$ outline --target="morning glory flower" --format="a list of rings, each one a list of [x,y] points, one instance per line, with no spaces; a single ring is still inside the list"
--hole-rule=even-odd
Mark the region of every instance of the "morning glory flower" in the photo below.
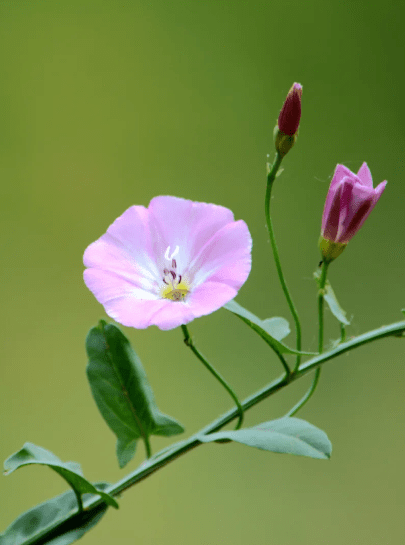
[[[164,331],[188,323],[197,317],[209,314],[233,299],[248,277],[251,267],[251,254],[252,240],[246,223],[241,220],[235,221],[232,211],[221,206],[167,196],[160,196],[152,199],[148,208],[136,205],[129,208],[109,226],[105,234],[88,246],[84,254],[84,281],[110,317],[123,325],[142,329],[155,324]]]

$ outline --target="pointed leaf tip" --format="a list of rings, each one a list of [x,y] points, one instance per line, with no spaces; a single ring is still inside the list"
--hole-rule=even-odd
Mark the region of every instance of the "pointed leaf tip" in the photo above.
[[[8,475],[17,469],[26,465],[36,464],[39,465],[45,465],[49,467],[65,479],[75,492],[81,496],[86,493],[96,494],[102,497],[106,504],[118,509],[118,504],[112,496],[96,489],[95,486],[84,478],[79,464],[72,462],[62,462],[58,457],[48,450],[27,441],[21,449],[5,460],[4,465],[4,474]]]

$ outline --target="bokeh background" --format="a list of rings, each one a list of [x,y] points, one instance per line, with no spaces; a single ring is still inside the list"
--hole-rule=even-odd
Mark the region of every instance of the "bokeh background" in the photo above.
[[[355,171],[367,160],[376,184],[387,178],[388,188],[367,222],[330,271],[331,283],[352,320],[348,336],[400,320],[404,299],[405,102],[403,8],[400,2],[318,0],[296,1],[85,0],[0,1],[1,343],[0,421],[0,459],[6,458],[28,440],[49,449],[65,460],[79,461],[88,479],[115,481],[124,476],[115,459],[115,438],[98,413],[86,382],[84,341],[87,330],[106,314],[82,282],[82,253],[130,204],[147,204],[154,195],[167,194],[226,205],[247,222],[254,240],[252,272],[237,300],[262,318],[279,315],[290,319],[271,258],[263,211],[266,154],[273,154],[272,131],[287,91],[295,80],[303,84],[303,113],[298,142],[285,161],[274,191],[274,223],[286,277],[302,319],[305,349],[316,349],[316,290],[312,274],[319,260],[317,243],[324,200],[336,163],[343,163]],[[256,451],[240,445],[208,445],[198,448],[124,494],[119,512],[109,511],[103,521],[83,538],[85,544],[165,544],[392,545],[404,542],[405,340],[391,338],[363,347],[326,364],[317,393],[299,415],[327,431],[335,449],[328,462]],[[229,397],[185,347],[179,330],[163,332],[154,327],[141,331],[123,328],[143,361],[161,410],[181,420],[189,435],[230,407]],[[220,310],[189,325],[197,343],[243,398],[280,374],[280,364],[260,339],[228,311]],[[64,482],[48,469],[29,467],[0,480],[0,532],[22,512],[66,489]],[[307,377],[248,412],[246,422],[251,425],[283,415],[305,391],[311,379]],[[327,312],[326,339],[338,338],[338,325]],[[135,469],[144,456],[141,443],[136,457],[126,469]],[[154,451],[167,445],[170,439],[154,438]]]

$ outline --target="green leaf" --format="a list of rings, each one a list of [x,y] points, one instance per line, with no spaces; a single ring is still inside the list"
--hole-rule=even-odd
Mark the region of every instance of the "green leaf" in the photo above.
[[[401,311],[405,316],[405,309],[401,309]]]
[[[68,491],[33,508],[18,517],[0,536],[0,545],[21,545],[32,537],[41,533],[48,527],[61,521],[71,513],[77,511],[77,504],[76,497],[73,491]],[[101,520],[107,509],[107,505],[103,503],[92,510],[74,514],[69,520],[59,526],[46,538],[39,538],[37,543],[52,545],[68,545],[81,537]],[[97,489],[104,490],[109,486],[107,483],[96,483]],[[86,494],[82,497],[86,500],[93,496],[92,495]]]
[[[346,325],[350,325],[350,323],[346,317],[346,312],[343,310],[338,301],[330,283],[327,279],[324,290],[325,291],[324,298],[330,309],[332,313],[337,319],[341,323]],[[320,268],[314,272],[314,276],[317,281],[318,286],[321,273]]]
[[[20,450],[9,457],[4,463],[4,474],[8,475],[22,466],[34,464],[48,466],[64,478],[77,494],[79,496],[85,493],[99,494],[106,503],[118,509],[119,506],[114,498],[108,494],[97,490],[94,485],[84,478],[79,464],[72,462],[63,462],[55,455],[49,451],[32,443],[27,442]]]
[[[277,353],[297,354],[308,355],[315,355],[311,352],[299,352],[291,348],[280,342],[290,331],[288,323],[285,319],[277,317],[264,320],[259,319],[256,315],[245,309],[234,300],[233,300],[224,305],[224,308],[236,315],[250,327],[260,335],[266,343],[270,345]]]
[[[331,457],[332,446],[325,432],[305,421],[294,417],[283,417],[283,418],[263,423],[255,427],[238,430],[223,431],[207,435],[199,436],[198,441],[205,442],[228,440],[235,441],[250,446],[269,451],[281,453],[287,453],[321,459],[327,459]]]
[[[100,411],[107,424],[117,437],[116,453],[120,467],[124,467],[134,456],[138,438],[147,438],[151,435],[170,436],[184,432],[183,427],[175,420],[161,413],[157,408],[152,390],[140,361],[137,355],[124,335],[115,325],[100,321],[99,326],[91,329],[86,340],[86,348],[89,360],[87,368],[87,374],[93,396]]]
[[[287,320],[281,317],[272,317],[261,321],[262,328],[269,334],[277,340],[280,341],[284,338],[288,336],[291,331]]]

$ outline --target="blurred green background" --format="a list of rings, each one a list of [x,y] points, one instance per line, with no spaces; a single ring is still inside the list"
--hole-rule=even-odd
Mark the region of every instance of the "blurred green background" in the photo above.
[[[115,481],[124,476],[115,459],[115,438],[98,413],[86,382],[84,341],[87,330],[106,314],[82,282],[82,254],[87,245],[103,234],[110,223],[133,203],[147,205],[152,196],[167,194],[226,205],[247,222],[254,240],[252,272],[237,300],[262,318],[279,315],[290,319],[271,258],[263,211],[266,153],[273,155],[272,131],[287,91],[295,80],[303,84],[303,114],[298,142],[284,162],[285,170],[274,189],[274,224],[286,277],[302,319],[305,349],[316,349],[316,289],[311,275],[319,260],[317,247],[323,203],[336,162],[356,170],[367,160],[376,184],[387,178],[387,190],[363,228],[330,270],[330,279],[352,322],[348,336],[401,319],[400,309],[404,306],[404,143],[404,7],[398,2],[318,0],[303,1],[223,1],[4,0],[0,2],[1,309],[0,456],[3,460],[29,440],[53,451],[64,460],[79,461],[88,479]],[[124,494],[119,512],[108,512],[104,520],[83,538],[85,543],[164,544],[392,545],[404,542],[405,433],[404,370],[405,340],[385,339],[326,363],[318,391],[299,416],[326,430],[335,448],[330,462],[267,453],[238,445],[206,445],[188,454]],[[190,434],[231,406],[228,396],[183,344],[180,330],[161,332],[155,327],[140,331],[123,328],[143,361],[161,410],[181,420]],[[189,324],[197,344],[243,398],[281,373],[279,362],[244,324],[223,310]],[[0,532],[23,511],[66,489],[64,482],[49,469],[30,467],[0,481]],[[309,386],[309,376],[248,412],[246,422],[251,425],[283,415]],[[338,326],[327,312],[326,340],[338,337]],[[153,449],[165,447],[170,439],[154,438]],[[128,471],[143,460],[142,444]]]

